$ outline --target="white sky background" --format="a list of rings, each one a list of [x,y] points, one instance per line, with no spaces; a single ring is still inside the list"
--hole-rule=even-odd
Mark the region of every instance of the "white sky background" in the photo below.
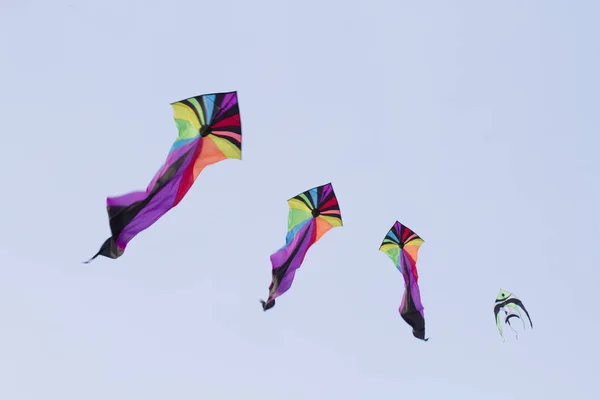
[[[600,57],[597,1],[219,1],[0,1],[0,161],[3,173],[0,206],[0,398],[9,400],[320,399],[597,399],[598,315],[599,164],[598,102]],[[120,260],[101,258],[83,266],[110,234],[104,198],[145,188],[164,160],[177,133],[169,103],[197,94],[238,90],[243,130],[243,162],[230,160],[206,168],[181,204],[133,240]],[[257,299],[267,297],[271,270],[269,255],[285,243],[288,197],[331,181],[340,203],[344,227],[330,231],[310,250],[292,288],[265,314]],[[398,313],[403,287],[402,275],[377,247],[396,218],[425,238],[418,264],[429,342],[417,341]],[[507,327],[503,344],[494,323],[492,304],[500,287],[519,295],[531,314],[535,329],[520,333],[518,342]]]

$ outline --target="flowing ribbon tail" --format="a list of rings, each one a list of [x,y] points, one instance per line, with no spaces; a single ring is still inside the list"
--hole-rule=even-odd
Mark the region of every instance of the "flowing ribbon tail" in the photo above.
[[[112,259],[116,259],[123,255],[125,248],[122,249],[117,246],[115,241],[113,237],[109,237],[103,244],[98,252],[91,258],[87,261],[82,262],[85,264],[88,264],[97,257],[101,255]]]
[[[86,261],[81,262],[84,264],[88,264],[100,255],[98,252],[97,254],[93,256],[93,257]]]
[[[261,299],[260,300],[261,305],[262,303],[263,311],[266,311],[273,307],[275,305],[275,301],[274,299],[270,301],[267,302]]]
[[[508,323],[508,324],[511,329],[515,334],[516,336],[517,341],[518,339],[518,333],[512,326],[509,320]]]

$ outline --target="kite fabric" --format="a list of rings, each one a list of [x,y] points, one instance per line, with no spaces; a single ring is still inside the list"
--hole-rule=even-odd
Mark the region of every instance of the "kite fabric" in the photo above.
[[[379,249],[381,251],[386,253],[403,275],[405,284],[405,289],[399,311],[401,316],[412,328],[413,336],[427,342],[430,338],[425,338],[425,324],[423,306],[421,302],[417,267],[418,252],[421,245],[424,241],[415,233],[410,229],[396,221],[385,237]]]
[[[342,226],[342,220],[339,205],[331,183],[310,189],[288,200],[289,211],[288,220],[288,231],[286,237],[286,244],[270,256],[272,267],[272,281],[269,287],[269,296],[266,302],[260,299],[264,312],[275,305],[275,299],[283,294],[291,287],[296,271],[301,265],[309,248],[315,243],[328,231],[332,228]]]
[[[515,333],[518,340],[518,335],[510,323],[511,318],[516,318],[520,319],[525,329],[525,323],[521,316],[519,308],[523,309],[525,312],[533,330],[533,325],[528,312],[521,301],[511,293],[504,290],[500,289],[495,302],[494,309],[494,315],[496,320],[496,324],[500,335],[504,341],[503,330],[501,324],[501,318],[500,311],[504,311],[505,318],[504,321]]]
[[[164,164],[144,191],[138,191],[115,197],[107,197],[107,208],[112,236],[106,240],[96,255],[85,263],[88,263],[100,255],[115,259],[123,254],[128,243],[138,234],[150,226],[181,201],[205,167],[226,159],[241,159],[242,136],[237,91],[223,93],[205,94],[179,101],[171,104],[174,112],[174,118],[178,131],[178,136],[171,149]]]

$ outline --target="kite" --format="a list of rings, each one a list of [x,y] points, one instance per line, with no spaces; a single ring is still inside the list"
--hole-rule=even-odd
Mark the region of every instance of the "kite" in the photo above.
[[[497,327],[502,338],[504,340],[503,332],[500,319],[501,318],[500,311],[504,311],[505,317],[505,324],[508,324],[515,333],[518,340],[518,335],[510,323],[511,318],[516,318],[520,319],[525,329],[525,323],[520,314],[519,307],[524,310],[530,323],[532,329],[534,328],[528,312],[521,301],[511,293],[500,289],[494,305],[494,313]]]
[[[425,323],[423,310],[424,308],[421,302],[417,267],[418,252],[421,245],[424,241],[415,233],[410,229],[396,221],[385,237],[379,249],[381,251],[386,253],[403,275],[405,284],[405,289],[401,304],[399,311],[403,320],[412,327],[413,336],[417,338],[426,341],[430,339],[425,337]]]
[[[269,296],[266,302],[260,299],[264,312],[275,305],[275,299],[287,291],[291,287],[296,271],[301,265],[309,248],[315,243],[328,231],[332,228],[342,226],[342,220],[339,205],[331,183],[316,187],[302,193],[288,200],[289,211],[288,220],[288,229],[285,245],[270,256],[272,267],[272,281],[269,287]]]
[[[178,137],[172,146],[165,162],[145,190],[107,198],[107,209],[112,236],[105,241],[96,255],[85,263],[88,263],[100,255],[115,259],[123,254],[128,243],[138,234],[149,227],[181,201],[203,169],[207,166],[226,159],[241,159],[241,128],[237,92],[231,92],[200,95],[179,101],[171,104],[174,112],[174,118],[178,131]]]

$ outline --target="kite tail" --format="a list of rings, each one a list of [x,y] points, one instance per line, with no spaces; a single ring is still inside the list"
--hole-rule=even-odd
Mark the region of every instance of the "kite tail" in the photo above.
[[[273,307],[275,304],[275,299],[273,299],[267,302],[261,299],[260,301],[262,305],[263,309],[263,311],[266,311]]]
[[[122,249],[118,247],[113,237],[109,237],[103,244],[98,252],[91,258],[87,261],[82,263],[88,264],[89,263],[100,255],[104,256],[108,258],[116,259],[120,257],[124,252],[124,248]]]
[[[413,329],[413,335],[414,337],[424,341],[428,341],[429,339],[430,338],[425,338],[425,330],[417,330]]]
[[[515,334],[516,336],[517,341],[518,339],[518,333],[512,326],[509,320],[508,323],[508,324],[511,329]]]

